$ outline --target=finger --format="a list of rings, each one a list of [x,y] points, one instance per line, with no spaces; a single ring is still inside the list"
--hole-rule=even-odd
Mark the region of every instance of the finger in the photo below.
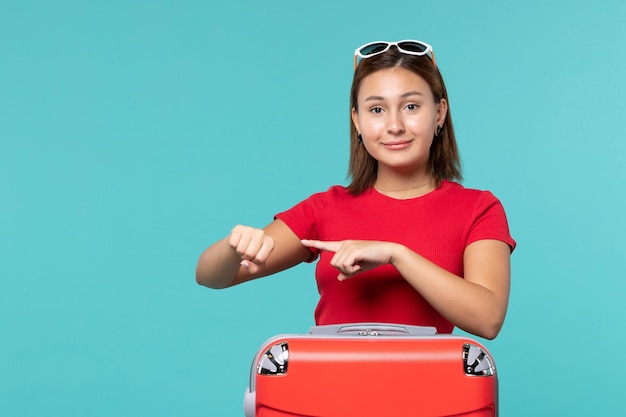
[[[260,247],[257,251],[255,256],[250,260],[253,262],[260,265],[265,263],[269,257],[275,246],[274,240],[270,236],[265,236],[262,242]]]
[[[340,250],[342,251],[335,252],[329,263],[333,267],[337,269],[342,274],[350,274],[353,264],[349,259],[353,259],[350,254],[344,250]]]
[[[245,226],[237,225],[231,231],[228,241],[230,247],[234,250],[240,255],[244,253],[251,239],[251,236],[253,229]]]
[[[331,265],[339,270],[343,273],[351,273],[353,268],[356,263],[354,252],[350,250],[346,250],[345,246],[341,250],[335,253],[330,262]]]
[[[273,238],[265,235],[260,230],[252,236],[245,249],[242,255],[242,259],[251,261],[256,264],[261,265],[267,260],[275,245]]]
[[[360,265],[355,265],[348,269],[350,269],[350,271],[340,272],[340,273],[337,278],[340,281],[344,281],[350,278],[359,273],[362,269]]]
[[[362,269],[361,265],[354,263],[348,262],[345,262],[341,263],[335,263],[334,266],[331,262],[331,265],[341,272],[340,273],[344,274],[348,276],[351,276],[358,272],[360,272]]]
[[[300,240],[304,246],[332,252],[337,252],[341,246],[341,242],[333,241],[306,240]]]
[[[228,237],[228,243],[231,248],[235,250],[236,250],[238,246],[241,239],[242,235],[238,229],[234,228]]]
[[[249,246],[251,241],[251,237],[247,234],[243,233],[237,233],[236,235],[234,232],[229,240],[230,245],[239,256],[244,256]]]
[[[229,244],[242,259],[253,259],[262,246],[263,242],[263,231],[261,230],[243,226],[236,226],[231,232],[229,239]]]

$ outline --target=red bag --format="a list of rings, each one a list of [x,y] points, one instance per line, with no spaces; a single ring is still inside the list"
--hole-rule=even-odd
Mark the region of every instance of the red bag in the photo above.
[[[377,417],[410,416],[448,417],[452,416],[475,417],[493,417],[498,415],[497,393],[498,385],[494,361],[485,348],[475,340],[455,335],[436,335],[435,328],[374,323],[355,324],[313,327],[309,335],[279,335],[268,340],[258,351],[252,364],[250,386],[245,393],[244,408],[246,417]]]

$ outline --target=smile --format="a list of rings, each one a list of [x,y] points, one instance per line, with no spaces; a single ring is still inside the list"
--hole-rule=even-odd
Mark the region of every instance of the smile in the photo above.
[[[388,149],[393,150],[399,150],[407,148],[412,143],[412,139],[407,141],[400,141],[386,142],[382,143],[383,146]]]

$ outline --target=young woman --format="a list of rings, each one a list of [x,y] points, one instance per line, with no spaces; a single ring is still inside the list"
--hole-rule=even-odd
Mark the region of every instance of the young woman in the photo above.
[[[333,186],[324,192],[315,194],[288,210],[276,215],[274,221],[262,229],[239,225],[234,227],[228,237],[212,245],[199,258],[196,273],[197,283],[213,288],[223,288],[281,271],[303,262],[311,262],[319,257],[315,273],[321,298],[314,314],[319,325],[360,322],[380,322],[435,326],[439,333],[450,333],[455,326],[490,340],[499,334],[507,310],[510,282],[510,255],[516,244],[511,238],[502,204],[489,192],[463,188],[457,181],[461,180],[460,164],[445,86],[430,46],[420,41],[407,40],[398,42],[372,42],[355,50],[355,71],[351,92],[351,149],[349,170],[351,181],[349,187]]]

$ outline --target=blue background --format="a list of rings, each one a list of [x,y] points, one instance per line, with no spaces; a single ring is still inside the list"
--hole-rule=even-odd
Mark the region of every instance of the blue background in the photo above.
[[[503,201],[518,248],[513,255],[513,284],[509,316],[498,339],[485,342],[496,358],[500,377],[501,415],[508,417],[535,415],[555,416],[624,415],[623,376],[626,371],[624,248],[626,107],[625,2],[467,1],[265,1],[66,1],[2,1],[0,10],[0,415],[4,416],[240,416],[252,357],[261,343],[274,334],[308,331],[317,299],[312,265],[303,265],[267,279],[223,291],[208,290],[195,284],[194,271],[199,252],[240,223],[264,227],[275,213],[332,184],[345,183],[348,154],[348,99],[354,47],[369,41],[415,38],[432,43],[447,85],[464,164],[466,186],[491,190]]]

